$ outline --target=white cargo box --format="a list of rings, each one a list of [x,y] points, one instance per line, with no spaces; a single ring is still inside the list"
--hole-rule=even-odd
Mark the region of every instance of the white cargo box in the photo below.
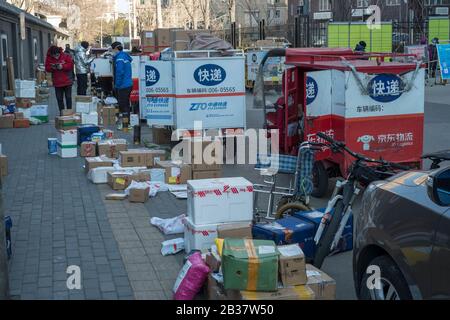
[[[95,75],[97,77],[113,77],[113,73],[112,64],[111,60],[106,58],[95,58],[91,64],[91,70]]]
[[[30,108],[30,112],[32,117],[41,116],[48,116],[48,105],[34,105]]]
[[[82,122],[83,126],[84,124],[97,125],[98,127],[98,113],[96,112],[92,112],[90,113],[82,113]]]
[[[78,155],[78,151],[77,146],[66,146],[62,145],[59,143],[57,143],[57,153],[59,157],[64,158],[76,158]]]
[[[253,184],[244,178],[224,178],[220,179],[192,180],[188,181],[188,216],[194,224],[209,224],[222,223],[243,222],[252,220],[253,216]]]
[[[215,240],[218,236],[218,226],[222,226],[227,225],[222,223],[212,224],[194,224],[190,218],[184,218],[183,222],[185,226],[184,232],[185,246],[186,254],[194,250],[207,251],[214,244]],[[246,223],[251,223],[250,219],[248,222]]]
[[[92,108],[92,102],[76,102],[76,113],[82,113],[80,114],[86,113],[90,113]]]
[[[24,80],[16,79],[15,82],[15,88],[16,90],[23,89],[31,89],[35,90],[36,84],[37,83],[33,80]]]
[[[107,182],[107,176],[109,172],[116,172],[117,170],[113,167],[99,167],[97,168],[91,169],[88,173],[88,178],[92,183],[97,184],[106,184]]]
[[[78,141],[78,137],[77,130],[58,130],[57,135],[57,141],[58,143],[64,145],[62,146],[73,145],[77,146]]]
[[[17,108],[17,112],[23,113],[25,119],[30,119],[32,116],[31,112],[31,108]]]
[[[243,51],[235,50],[231,56],[222,56],[216,51],[181,51],[175,52],[173,67],[175,95],[175,124],[177,129],[194,130],[194,121],[202,121],[203,129],[215,129],[246,128],[245,62],[245,57]]]
[[[16,88],[15,92],[15,96],[18,98],[27,98],[31,99],[36,97],[36,92],[34,88],[30,89],[20,88]]]

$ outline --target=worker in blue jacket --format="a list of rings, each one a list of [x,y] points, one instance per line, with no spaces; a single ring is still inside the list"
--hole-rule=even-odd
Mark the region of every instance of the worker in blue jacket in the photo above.
[[[126,130],[129,128],[130,110],[130,97],[132,90],[133,85],[132,76],[132,65],[131,67],[132,60],[131,56],[127,53],[123,51],[123,45],[119,42],[114,42],[111,46],[114,56],[113,60],[114,66],[114,86],[119,106],[119,111],[123,120],[119,122],[118,130],[122,129]]]

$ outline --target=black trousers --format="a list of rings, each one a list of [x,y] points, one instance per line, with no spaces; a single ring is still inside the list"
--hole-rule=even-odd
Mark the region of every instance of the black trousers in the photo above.
[[[58,105],[60,111],[64,109],[65,109],[64,101],[64,97],[65,99],[67,109],[72,109],[72,86],[68,86],[64,87],[55,87],[55,92]]]
[[[118,89],[116,91],[116,97],[118,101],[120,114],[121,113],[125,115],[129,118],[130,116],[130,96],[132,91],[132,87],[128,87],[130,88]]]
[[[88,75],[86,74],[77,74],[77,95],[86,96],[87,89],[88,83]]]

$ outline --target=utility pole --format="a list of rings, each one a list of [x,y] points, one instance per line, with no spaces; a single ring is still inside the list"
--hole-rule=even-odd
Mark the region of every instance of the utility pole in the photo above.
[[[133,2],[133,38],[136,39],[137,37],[137,22],[136,5],[136,0],[132,0]]]
[[[157,28],[163,28],[162,17],[162,11],[161,0],[156,0],[156,12],[157,24]]]
[[[0,300],[4,300],[9,299],[9,283],[8,268],[6,252],[6,240],[5,221],[3,209],[2,198],[2,179],[0,176]]]
[[[134,0],[129,0],[128,13],[128,18],[129,36],[129,48],[131,52],[132,47],[131,47],[132,29],[132,19],[131,15],[132,7],[132,2],[130,2]]]

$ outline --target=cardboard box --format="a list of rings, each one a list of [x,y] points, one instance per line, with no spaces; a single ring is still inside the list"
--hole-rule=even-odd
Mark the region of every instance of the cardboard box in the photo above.
[[[171,41],[172,41],[171,45],[174,51],[181,51],[188,50],[189,45],[193,38],[198,34],[203,33],[208,33],[209,35],[210,31],[208,30],[172,30],[171,33]]]
[[[158,51],[161,51],[165,49],[166,48],[171,47],[171,30],[169,29],[157,29],[155,30],[156,38],[156,42],[158,47]]]
[[[154,143],[160,145],[167,145],[171,144],[171,140],[172,132],[170,129],[154,127],[152,127],[153,144]]]
[[[235,223],[233,224],[229,224],[219,225],[218,228],[218,238],[223,239],[252,239],[252,224],[250,223]]]
[[[71,115],[67,116],[59,116],[55,118],[55,128],[58,130],[76,130],[81,123],[81,119],[79,116],[75,115]]]
[[[15,119],[24,119],[24,113],[22,112],[16,112],[14,113]]]
[[[166,170],[165,176],[167,184],[186,184],[188,180],[191,180],[192,176],[192,170],[190,165],[183,164],[179,163],[175,163],[170,161],[158,161],[156,167],[161,168]]]
[[[208,300],[218,301],[231,300],[241,300],[241,296],[240,291],[236,290],[225,290],[223,286],[223,277],[220,273],[210,273],[208,277],[207,285],[206,290]],[[222,282],[220,282],[216,279],[220,279]]]
[[[87,124],[94,125],[98,126],[99,122],[98,124],[99,117],[97,112],[93,112],[89,113],[83,113],[81,114],[82,122],[83,125]]]
[[[242,300],[252,300],[250,301],[259,300],[315,300],[315,295],[312,289],[305,285],[290,287],[285,288],[281,288],[274,292],[260,292],[242,291],[240,292]]]
[[[152,53],[158,51],[156,47],[156,36],[154,31],[143,31],[141,34],[141,41],[142,51],[145,53]]]
[[[85,172],[87,173],[91,170],[95,168],[102,167],[113,167],[114,161],[114,159],[110,159],[106,157],[101,156],[97,157],[85,158]]]
[[[225,239],[224,242],[222,256],[222,267],[224,278],[224,289],[251,291],[257,291],[268,292],[277,291],[278,287],[278,253],[274,242],[265,240],[237,239]]]
[[[151,168],[155,167],[157,161],[162,161],[166,159],[166,152],[163,150],[136,149],[135,149],[133,150],[123,151],[119,152],[120,165],[123,167],[144,167]]]
[[[0,118],[0,129],[11,128],[15,127],[14,126],[14,115],[12,114],[7,114],[5,115],[1,115]]]
[[[0,177],[3,177],[8,175],[8,161],[7,156],[0,154]]]
[[[129,150],[128,149],[127,141],[124,139],[112,139],[108,140],[100,141],[97,143],[98,149],[98,153],[99,155],[103,155],[109,158],[115,159],[119,159],[120,152],[125,151]]]
[[[221,264],[221,259],[219,255],[215,253],[211,252],[208,252],[205,257],[205,261],[212,273],[219,272]]]
[[[108,172],[107,175],[107,183],[113,190],[117,191],[124,190],[131,184],[132,178],[132,174],[127,172]]]
[[[82,142],[80,148],[80,156],[83,157],[96,157],[97,155],[96,148],[97,144],[94,142],[89,142],[85,141],[87,142]]]
[[[62,116],[70,116],[75,115],[75,110],[73,109],[64,109],[60,112],[62,112]]]
[[[133,188],[129,190],[129,194],[128,198],[130,202],[137,203],[144,203],[148,201],[149,199],[150,188],[142,189],[135,189]]]
[[[102,124],[105,126],[112,126],[116,124],[116,108],[112,106],[103,106],[100,113],[99,111],[100,116],[101,114]]]
[[[32,107],[32,99],[30,98],[16,98],[16,107],[19,108],[28,108]]]
[[[27,119],[15,119],[14,122],[14,128],[29,128],[30,126],[30,121]]]
[[[279,264],[280,278],[282,283],[284,287],[304,285],[307,284],[305,256],[299,245],[295,245],[281,246],[278,247],[278,252],[280,253],[279,260]]]
[[[310,287],[315,294],[317,300],[336,300],[336,284],[335,280],[322,271],[318,269],[311,265],[307,264],[306,266],[307,282],[307,286]]]
[[[213,171],[193,171],[192,174],[192,178],[193,180],[212,179],[217,179],[222,177],[222,171],[220,170],[217,170]]]

